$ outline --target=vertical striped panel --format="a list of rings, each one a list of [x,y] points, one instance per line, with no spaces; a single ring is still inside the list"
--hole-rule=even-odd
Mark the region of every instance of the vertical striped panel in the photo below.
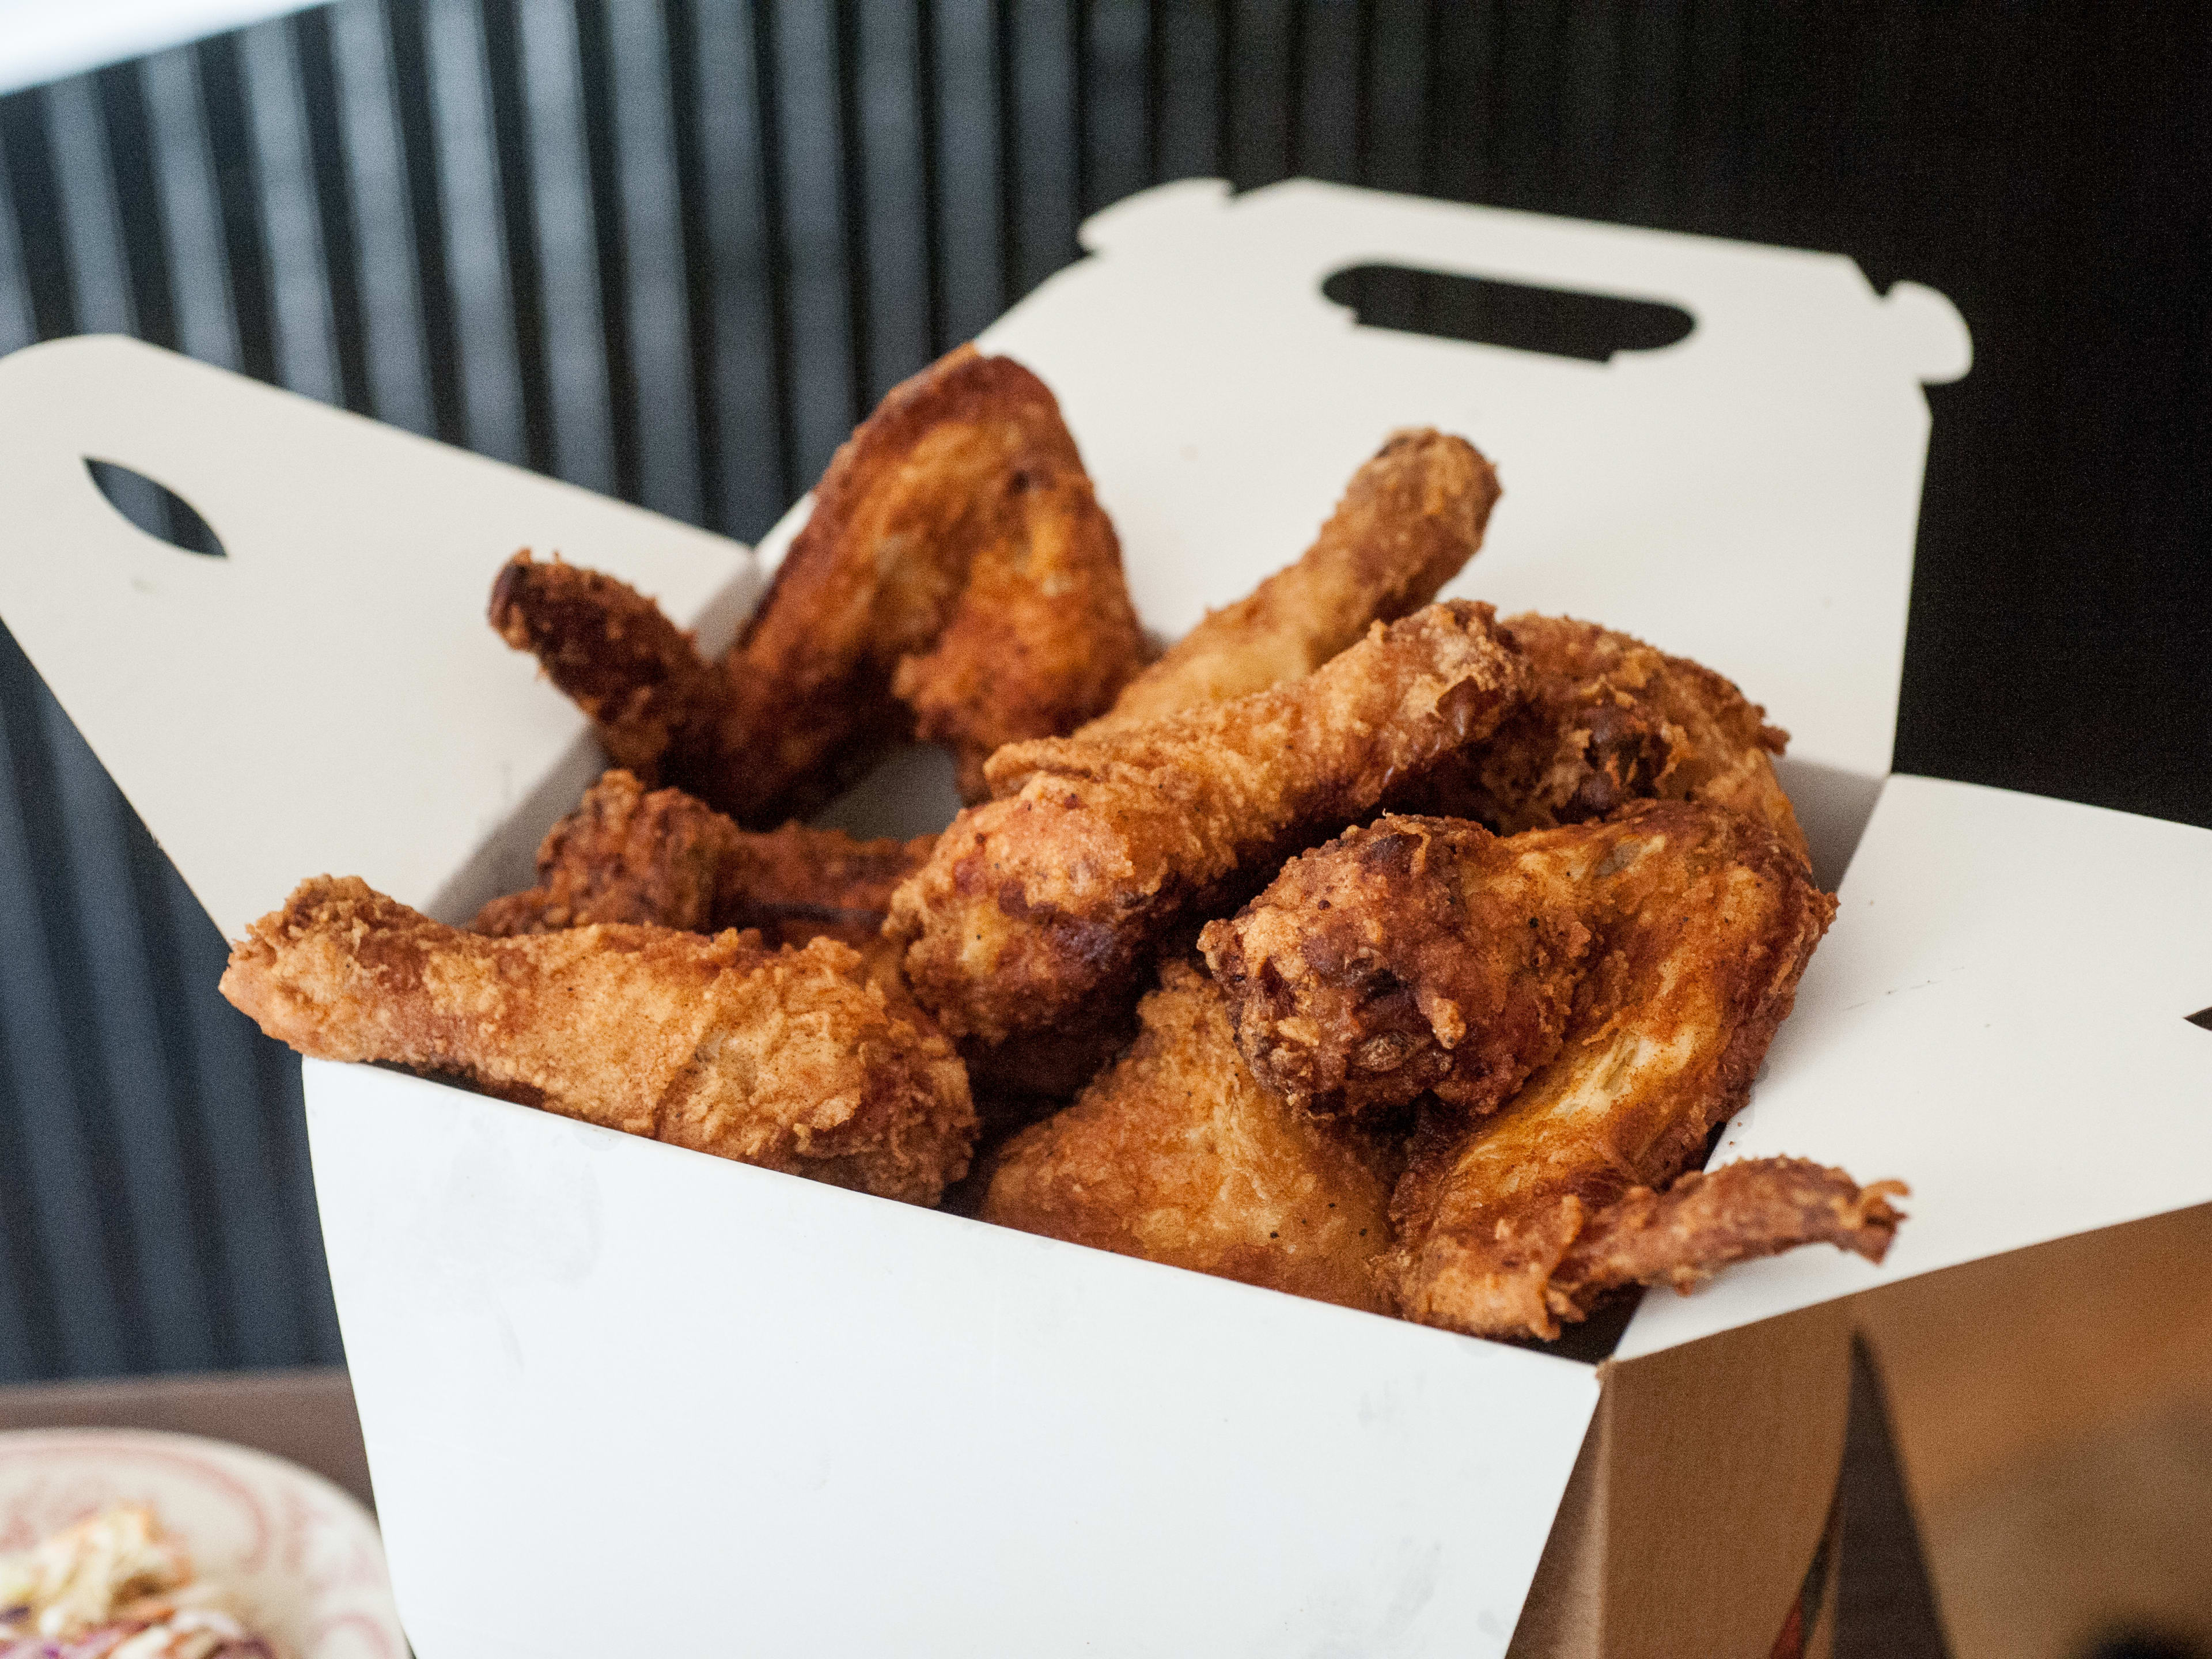
[[[774,229],[769,179],[771,167],[757,79],[756,22],[735,4],[689,4],[692,30],[674,50],[675,60],[687,64],[697,101],[695,135],[705,307],[711,320],[694,334],[702,355],[694,375],[714,408],[713,471],[721,483],[716,527],[743,534],[771,522],[787,500],[788,409],[781,392],[788,371],[783,341],[780,240]]]
[[[364,413],[426,436],[437,430],[435,397],[430,374],[429,310],[422,298],[411,192],[415,182],[399,118],[400,105],[386,21],[374,0],[355,0],[329,8],[329,42],[339,118],[331,135],[343,184],[325,191],[325,246],[347,247],[357,277],[368,398]]]

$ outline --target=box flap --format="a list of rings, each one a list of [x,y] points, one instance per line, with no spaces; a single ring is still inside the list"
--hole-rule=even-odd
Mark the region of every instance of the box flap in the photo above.
[[[1688,1297],[1648,1294],[1619,1352],[1627,1358],[1881,1283],[2212,1200],[2212,1031],[2189,1020],[2212,1003],[2212,832],[2082,805],[1914,776],[1889,779],[1841,890],[1838,918],[1813,961],[1748,1108],[1726,1130],[1714,1162],[1789,1153],[1845,1167],[1862,1180],[1896,1176],[1911,1182],[1910,1217],[1881,1268],[1821,1249],[1737,1267]]]
[[[1599,1391],[1590,1367],[903,1206],[629,1137],[382,1071],[308,1061],[305,1083],[322,1222],[398,1600],[418,1652],[524,1658],[599,1650],[614,1631],[633,1651],[696,1651],[702,1632],[741,1628],[744,1650],[780,1656],[969,1655],[993,1647],[1032,1655],[1504,1653]],[[577,1517],[589,1513],[594,1571],[574,1573]]]
[[[1905,283],[1878,296],[1850,258],[1460,205],[1297,179],[1233,198],[1218,180],[1162,185],[1095,216],[1083,228],[1091,256],[1054,276],[981,337],[1034,367],[1056,392],[1122,538],[1137,605],[1147,625],[1171,637],[1300,553],[1357,465],[1395,428],[1430,423],[1470,437],[1497,463],[1505,489],[1485,552],[1448,592],[1607,623],[1725,672],[1794,732],[1793,756],[1872,781],[1889,768],[1929,416],[1922,384],[1965,374],[1971,350],[1963,323],[1940,295]],[[1604,363],[1361,325],[1321,289],[1332,273],[1375,263],[1674,304],[1696,320],[1689,337],[1662,349],[1619,352]]]
[[[714,645],[727,639],[757,587],[750,555],[740,545],[630,506],[429,441],[126,338],[79,337],[30,347],[0,360],[0,617],[228,937],[312,872],[356,873],[407,902],[459,920],[494,892],[527,884],[530,842],[582,789],[599,761],[580,715],[491,633],[483,614],[499,562],[522,546],[623,575]],[[88,473],[87,459],[118,463],[170,489],[201,514],[224,548],[220,558],[187,552],[141,532],[107,502]]]

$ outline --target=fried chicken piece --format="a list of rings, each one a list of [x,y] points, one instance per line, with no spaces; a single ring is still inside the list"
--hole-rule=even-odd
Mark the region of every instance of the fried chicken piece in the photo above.
[[[841,831],[790,823],[764,835],[739,832],[740,840],[723,866],[715,912],[716,927],[757,927],[770,940],[796,945],[822,936],[837,939],[867,951],[878,944],[892,891],[926,861],[936,838],[927,835],[903,842],[889,838],[860,841]]]
[[[1065,732],[1104,708],[1143,660],[1143,640],[1124,586],[1118,545],[1048,388],[1021,364],[961,348],[895,389],[836,453],[815,492],[814,506],[738,647],[712,665],[650,603],[611,578],[518,554],[494,585],[489,620],[507,644],[531,652],[592,719],[611,757],[649,781],[672,781],[751,827],[769,825],[821,805],[911,726],[951,747],[968,786],[980,790],[981,759],[1003,741]]]
[[[317,1058],[389,1062],[465,1079],[487,1093],[605,1127],[890,1198],[931,1205],[965,1170],[976,1127],[963,1067],[940,1035],[902,1016],[862,975],[859,956],[834,940],[770,951],[750,933],[713,936],[607,923],[515,939],[493,939],[441,926],[350,878],[308,880],[234,948],[221,990],[267,1033]]]
[[[578,807],[550,829],[535,855],[539,882],[534,888],[489,900],[471,923],[471,931],[499,938],[541,933],[593,923],[644,925],[696,932],[713,932],[725,870],[744,833],[723,815],[678,789],[647,792],[635,774],[620,769],[608,770],[586,793]]]
[[[917,999],[955,1035],[994,1042],[1097,1009],[1127,991],[1171,928],[1257,886],[1291,852],[1364,814],[1403,779],[1491,730],[1522,693],[1523,667],[1496,634],[1489,607],[1455,601],[1384,626],[1305,678],[1229,702],[1101,736],[1009,745],[988,767],[998,799],[965,811],[941,836],[927,864],[895,893],[886,933],[908,945],[905,967]]]
[[[1492,465],[1468,441],[1426,428],[1397,432],[1356,471],[1334,513],[1306,553],[1243,599],[1210,613],[1164,656],[1129,682],[1108,713],[1077,734],[1085,737],[1232,699],[1304,676],[1363,637],[1371,623],[1395,621],[1428,604],[1478,550],[1500,489]]]
[[[647,792],[634,775],[617,769],[602,775],[575,811],[553,827],[538,850],[537,887],[489,901],[471,926],[475,932],[500,937],[542,933],[594,922],[632,923],[710,933],[730,927],[757,927],[772,942],[797,944],[823,935],[863,948],[877,940],[893,889],[925,860],[935,838],[860,842],[839,831],[791,823],[768,833],[746,832],[703,803],[674,788]]]
[[[1721,675],[1685,658],[1668,655],[1627,635],[1583,622],[1530,614],[1516,615],[1501,624],[1530,659],[1530,697],[1487,739],[1435,771],[1398,804],[1408,810],[1475,819],[1501,834],[1598,819],[1634,799],[1691,800],[1725,807],[1765,824],[1802,857],[1807,845],[1771,763],[1787,747],[1788,732],[1765,723],[1763,710]]]
[[[963,800],[987,799],[984,761],[1004,744],[1068,732],[1110,702],[1146,656],[1146,645],[1126,590],[1116,536],[1071,448],[1069,454],[1062,465],[1015,472],[989,534],[975,553],[957,603],[930,647],[899,659],[892,678],[891,693],[913,712],[915,737],[951,750]]]
[[[509,647],[535,653],[545,675],[586,714],[614,765],[652,779],[666,757],[689,741],[689,733],[709,726],[715,713],[732,695],[720,672],[699,657],[690,636],[668,620],[654,603],[615,577],[561,562],[536,562],[526,548],[504,564],[495,579],[487,614],[493,629]]]
[[[1790,1009],[1802,970],[1834,912],[1834,901],[1814,888],[1802,859],[1767,827],[1716,806],[1639,802],[1604,823],[1529,832],[1511,840],[1521,869],[1575,900],[1592,938],[1559,1048],[1495,1114],[1474,1117],[1443,1106],[1426,1109],[1392,1207],[1397,1237],[1390,1272],[1400,1308],[1410,1318],[1486,1335],[1556,1335],[1559,1321],[1583,1317],[1595,1282],[1554,1278],[1591,1219],[1639,1187],[1662,1188],[1699,1155],[1712,1128],[1741,1106],[1775,1030]],[[1410,878],[1447,882],[1450,845],[1432,835],[1425,874]]]
[[[1548,858],[1523,859],[1516,846],[1461,820],[1390,815],[1295,859],[1235,917],[1208,923],[1200,945],[1224,993],[1241,1051],[1256,1077],[1295,1104],[1320,1113],[1375,1116],[1409,1104],[1426,1092],[1468,1115],[1493,1110],[1557,1052],[1592,937],[1580,917],[1580,896],[1563,889]]]
[[[712,933],[730,927],[757,929],[768,943],[796,945],[825,936],[851,945],[860,954],[866,976],[904,1017],[933,1030],[935,1024],[913,1002],[902,970],[902,948],[880,936],[893,889],[926,860],[935,837],[860,842],[840,832],[791,823],[767,834],[740,830],[726,817],[678,789],[647,792],[632,774],[611,769],[587,792],[580,807],[550,831],[538,854],[538,885],[488,902],[471,925],[475,933],[507,938],[602,922],[631,923]],[[1071,1097],[1127,1045],[1133,1030],[1130,1009],[1119,1007],[996,1045],[969,1043],[962,1049],[979,1110],[985,1118],[1030,1120]]]
[[[1388,1311],[1374,1267],[1386,1247],[1389,1172],[1382,1156],[1346,1127],[1319,1122],[1258,1085],[1237,1056],[1218,989],[1191,964],[1171,961],[1139,1006],[1140,1034],[1130,1052],[1060,1113],[1022,1132],[1000,1152],[980,1217],[1035,1233],[1372,1311]]]
[[[1684,1294],[1723,1267],[1821,1241],[1880,1264],[1903,1217],[1888,1200],[1909,1194],[1904,1182],[1887,1180],[1860,1188],[1843,1171],[1799,1158],[1741,1160],[1711,1171],[1684,1173],[1663,1194],[1638,1186],[1589,1219],[1552,1275],[1552,1290],[1583,1308],[1605,1291],[1629,1284],[1667,1282]]]

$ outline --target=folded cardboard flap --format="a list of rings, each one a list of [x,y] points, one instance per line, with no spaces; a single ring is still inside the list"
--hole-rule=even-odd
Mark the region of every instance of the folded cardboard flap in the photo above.
[[[1907,1221],[1881,1268],[1835,1251],[1806,1250],[1735,1268],[1692,1297],[1648,1297],[1619,1351],[1626,1357],[1914,1275],[2212,1200],[2212,1036],[2187,1021],[2212,984],[2212,832],[2092,807],[1901,775],[1889,780],[1840,890],[1838,915],[1808,969],[1748,1108],[1723,1131],[1715,1161],[1788,1153],[1845,1167],[1863,1180],[1901,1177],[1913,1188]]]
[[[1964,325],[1942,296],[1917,286],[1881,299],[1849,258],[1430,201],[1298,179],[1232,198],[1218,180],[1165,185],[1104,210],[1083,232],[1093,255],[1054,276],[981,336],[980,344],[1024,360],[1054,386],[1124,540],[1137,606],[1148,624],[1172,636],[1298,554],[1353,469],[1393,428],[1429,423],[1468,436],[1497,463],[1505,490],[1483,553],[1448,592],[1607,623],[1725,672],[1794,732],[1793,754],[1872,782],[1889,769],[1929,412],[1921,384],[1964,373],[1972,351]],[[1697,319],[1690,337],[1664,349],[1621,354],[1605,364],[1360,326],[1321,289],[1334,271],[1375,261],[1670,302]]]
[[[599,762],[579,716],[490,632],[483,613],[500,562],[522,546],[612,572],[654,595],[711,648],[730,638],[757,588],[750,553],[736,544],[615,501],[444,447],[131,339],[90,337],[33,345],[0,360],[0,616],[226,935],[234,936],[307,873],[356,873],[405,901],[459,920],[491,893],[526,884],[537,835],[579,794]],[[87,469],[91,458],[118,463],[178,493],[207,519],[226,556],[200,557],[139,531],[104,498]]]

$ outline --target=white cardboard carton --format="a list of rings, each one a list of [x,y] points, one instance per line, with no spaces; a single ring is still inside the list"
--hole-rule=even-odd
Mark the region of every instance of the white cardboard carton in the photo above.
[[[1454,591],[1620,625],[1728,672],[1797,734],[1788,779],[1843,910],[1723,1157],[1789,1151],[1914,1182],[1913,1218],[1884,1268],[1806,1251],[1643,1306],[1607,1367],[1452,1336],[706,1159],[380,1070],[309,1063],[306,1079],[322,1222],[401,1607],[424,1659],[653,1648],[803,1656],[1658,1651],[1693,1632],[1705,1652],[1765,1654],[1807,1579],[1840,1442],[1844,1295],[1904,1275],[2212,1197],[2212,1036],[2183,1018],[2212,997],[2212,835],[1887,772],[1928,414],[1920,384],[1966,372],[1966,335],[1946,301],[1907,283],[1878,297],[1848,259],[1410,200],[1300,182],[1232,198],[1210,182],[1164,186],[1091,221],[1089,258],[1052,280],[984,336],[1053,384],[1118,526],[1139,612],[1169,635],[1297,554],[1356,464],[1395,426],[1432,422],[1474,437],[1506,483],[1488,545]],[[529,851],[598,764],[578,718],[480,620],[495,565],[520,544],[621,574],[719,646],[759,586],[754,558],[735,544],[122,340],[35,346],[0,363],[0,614],[228,933],[313,871],[349,872],[450,920],[527,879]],[[1668,301],[1697,319],[1683,343],[1597,365],[1363,328],[1319,294],[1332,271],[1376,261]],[[174,488],[209,519],[229,556],[196,559],[131,529],[93,488],[84,458],[114,459]],[[852,820],[943,819],[927,763],[901,763]]]

